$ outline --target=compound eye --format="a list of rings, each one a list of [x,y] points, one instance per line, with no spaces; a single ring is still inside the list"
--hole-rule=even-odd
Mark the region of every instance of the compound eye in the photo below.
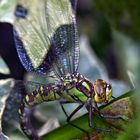
[[[100,86],[98,84],[96,87],[96,93],[100,96],[101,96],[102,90]]]
[[[107,84],[106,91],[107,94],[112,88],[110,84]]]
[[[112,88],[110,84],[107,84],[106,91],[106,101],[109,101],[111,99],[112,93]]]

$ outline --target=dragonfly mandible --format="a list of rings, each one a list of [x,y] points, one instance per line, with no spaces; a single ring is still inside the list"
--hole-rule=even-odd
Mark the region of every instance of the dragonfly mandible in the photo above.
[[[45,85],[40,85],[40,87],[28,94],[23,98],[19,108],[20,124],[23,131],[29,139],[34,140],[38,140],[40,139],[37,133],[33,127],[30,121],[30,115],[27,110],[43,102],[47,102],[62,99],[60,103],[63,110],[68,117],[67,120],[69,122],[75,113],[80,110],[85,105],[89,114],[89,126],[93,128],[92,121],[92,112],[94,108],[97,111],[101,117],[108,118],[117,118],[120,116],[103,116],[100,112],[98,108],[98,104],[102,103],[107,102],[111,99],[112,95],[112,86],[103,80],[99,79],[94,83],[93,83],[88,79],[78,72],[79,56],[79,43],[78,34],[75,15],[76,9],[77,0],[42,0],[41,2],[38,0],[33,0],[32,2],[23,0],[23,8],[19,5],[15,13],[16,17],[14,25],[14,37],[17,51],[21,62],[27,71],[39,73],[47,75],[53,75],[52,78],[55,77],[53,82]],[[63,104],[75,102],[79,103],[79,106],[68,116],[64,110]],[[24,11],[24,4],[26,3],[26,8]],[[31,3],[35,3],[35,6],[31,6]],[[95,106],[91,105],[94,101]]]

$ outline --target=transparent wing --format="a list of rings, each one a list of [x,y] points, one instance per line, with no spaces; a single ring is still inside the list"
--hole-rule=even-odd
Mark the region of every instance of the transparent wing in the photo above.
[[[16,12],[16,19],[14,24],[16,32],[14,34],[16,45],[17,50],[21,61],[25,68],[29,71],[35,71],[44,73],[48,70],[52,68],[60,73],[57,74],[62,75],[68,72],[73,72],[77,70],[79,61],[79,51],[78,36],[76,24],[74,11],[72,7],[75,7],[76,1],[72,3],[68,0],[46,0],[40,1],[36,0],[28,1],[23,0],[19,0],[19,4],[26,8],[26,16],[22,14],[19,19],[19,12]],[[24,11],[22,8],[22,12]]]
[[[58,74],[59,75],[62,77],[67,73],[72,73],[76,71],[77,71],[79,59],[79,47],[76,47],[78,43],[76,37],[77,39],[77,36],[75,30],[74,24],[70,24],[72,25],[63,25],[57,29],[53,37],[52,38],[52,45],[48,54],[49,54],[48,56],[50,59],[50,64]]]
[[[62,13],[59,13],[63,16],[60,18],[59,16],[55,18],[53,17],[48,15],[46,19],[50,22],[48,29],[53,29],[53,33],[51,37],[51,46],[48,57],[51,62],[50,62],[55,70],[61,77],[65,74],[70,72],[71,73],[77,71],[79,60],[79,42],[77,29],[75,17],[75,10],[72,9],[76,8],[76,1],[71,1],[74,3],[72,3],[68,1],[62,2],[54,0],[57,4],[57,5],[61,4],[61,7],[64,7],[65,11],[67,11],[64,15],[63,11]],[[68,23],[63,24],[59,26],[58,26],[54,31],[53,26],[55,26],[57,20],[59,22],[60,20],[69,21]],[[48,6],[46,9],[46,16],[47,14],[47,13],[51,13],[53,9],[48,3],[47,6]],[[59,12],[54,10],[53,12],[55,13]],[[55,15],[57,15],[56,13]]]
[[[16,16],[15,20],[14,27],[17,33],[15,35],[15,30],[14,33],[15,41],[18,54],[22,63],[26,69],[26,70],[31,71],[34,69],[37,69],[43,61],[47,53],[50,46],[50,42],[48,38],[48,32],[47,25],[45,21],[45,9],[44,4],[36,0],[30,1],[23,0],[19,0],[19,3],[16,10],[15,15]],[[23,11],[27,11],[25,16]],[[28,62],[32,64],[27,64]],[[20,8],[19,10],[19,6],[20,4]],[[18,40],[22,40],[22,44],[21,41]],[[26,59],[26,60],[23,59],[27,58]],[[22,6],[22,11],[21,9]]]
[[[44,60],[46,61],[42,61],[42,62],[36,69],[34,66],[25,48],[24,49],[24,45],[16,30],[12,31],[14,32],[14,38],[16,46],[16,47],[18,54],[19,57],[21,62],[26,70],[30,72],[36,72],[44,74],[48,74],[51,70],[51,68],[49,64],[48,62],[47,64],[47,59]]]

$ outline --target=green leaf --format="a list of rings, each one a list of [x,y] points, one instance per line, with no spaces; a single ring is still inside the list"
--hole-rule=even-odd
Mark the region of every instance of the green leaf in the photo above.
[[[84,115],[81,117],[72,121],[73,124],[83,129],[89,133],[92,138],[101,140],[105,138],[106,139],[114,139],[114,137],[117,137],[119,133],[125,133],[124,128],[125,125],[129,123],[128,119],[130,120],[133,116],[134,118],[134,108],[133,97],[134,91],[130,91],[124,95],[119,97],[116,99],[112,101],[107,105],[101,107],[101,112],[107,115],[112,115],[112,116],[116,115],[120,115],[125,118],[123,119],[114,119],[116,120],[110,119],[106,119],[100,118],[98,114],[94,112],[93,113],[93,123],[96,128],[100,128],[104,129],[103,132],[99,133],[98,132],[97,130],[89,128],[88,121],[88,114]],[[85,139],[86,135],[85,133],[69,124],[67,124],[47,134],[42,137],[42,140],[60,140],[68,138],[67,139],[67,140],[78,139]],[[106,132],[109,130],[111,130],[110,132]]]
[[[108,19],[113,27],[118,30],[123,31],[128,37],[128,35],[135,39],[138,39],[139,41],[140,35],[140,30],[137,29],[139,29],[140,21],[139,17],[140,13],[139,7],[140,3],[140,1],[136,0],[109,0],[105,1],[101,0],[95,0],[94,3],[95,6],[96,4],[96,7],[100,12],[103,15],[108,18]]]
[[[131,82],[131,86],[134,87],[139,87],[139,68],[140,64],[139,57],[139,47],[138,43],[133,40],[133,39],[128,37],[121,33],[116,31],[117,30],[112,30],[112,36],[114,47],[114,52],[117,57],[118,64],[118,72],[121,78]]]

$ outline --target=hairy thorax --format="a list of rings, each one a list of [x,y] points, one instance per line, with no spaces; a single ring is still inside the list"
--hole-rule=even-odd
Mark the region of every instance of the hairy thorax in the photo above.
[[[70,74],[69,73],[65,75],[63,79],[64,86],[64,90],[65,90],[67,95],[72,97],[75,100],[84,102],[88,100],[87,99],[90,97],[93,97],[94,95],[94,87],[92,83],[82,75],[80,73],[76,73]]]
[[[66,92],[66,96],[69,95],[73,97],[75,99],[73,100],[78,100],[86,103],[87,99],[92,98],[95,103],[99,103],[108,102],[110,99],[112,95],[112,89],[111,85],[106,82],[106,81],[99,79],[96,80],[95,83],[93,83],[89,80],[79,73],[75,73],[71,74],[70,73],[66,74],[62,80],[63,80],[64,85],[64,89]]]

